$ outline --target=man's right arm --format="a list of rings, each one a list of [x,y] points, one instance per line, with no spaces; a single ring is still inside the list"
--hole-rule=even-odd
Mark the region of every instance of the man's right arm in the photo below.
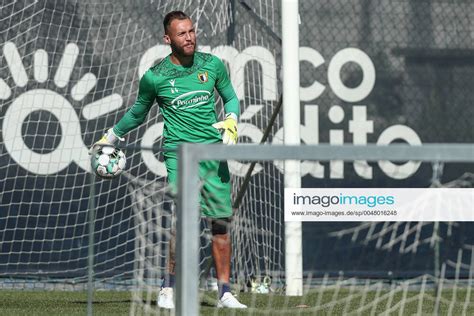
[[[107,145],[114,145],[119,140],[123,140],[122,136],[143,123],[154,102],[156,97],[155,82],[155,77],[152,71],[148,70],[139,82],[139,90],[137,99],[133,106],[129,109],[119,122],[112,128],[108,130],[100,140],[93,144],[88,153],[91,154],[102,146]]]
[[[119,138],[123,136],[129,132],[143,123],[153,104],[156,97],[155,82],[155,76],[151,70],[148,70],[144,75],[140,81],[139,88],[138,97],[133,105],[126,113],[119,122],[115,125],[113,129],[113,133]]]

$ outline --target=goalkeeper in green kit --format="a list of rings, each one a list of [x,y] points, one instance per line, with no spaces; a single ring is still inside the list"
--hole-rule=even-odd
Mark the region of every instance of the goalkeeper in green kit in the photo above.
[[[225,65],[219,58],[207,53],[196,52],[196,38],[195,29],[189,16],[180,11],[174,11],[167,14],[164,19],[164,42],[170,45],[172,53],[148,70],[140,80],[138,96],[135,103],[118,123],[99,141],[93,145],[92,150],[105,144],[113,144],[130,131],[143,123],[156,99],[164,120],[163,138],[165,148],[175,148],[182,143],[216,143],[235,144],[237,140],[237,121],[239,113],[239,101],[230,82]],[[232,215],[230,174],[226,162],[207,161],[200,164],[199,174],[203,183],[200,200],[202,214],[208,218],[211,224],[212,237],[212,252],[218,277],[219,297],[217,307],[238,308],[247,308],[230,293],[230,271],[231,247],[228,229]],[[173,295],[174,278],[174,246],[170,246],[169,270],[158,297],[158,307],[174,309]],[[168,174],[168,181],[172,191],[176,189],[178,163],[176,153],[167,151],[163,154]],[[218,122],[215,107],[215,88],[223,100],[226,115],[224,121]]]

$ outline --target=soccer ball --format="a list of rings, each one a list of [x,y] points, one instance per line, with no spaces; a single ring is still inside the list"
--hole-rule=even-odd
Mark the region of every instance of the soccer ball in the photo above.
[[[126,159],[125,155],[122,150],[119,149],[112,146],[103,146],[93,153],[94,157],[93,157],[91,162],[92,168],[97,176],[104,179],[111,179],[121,174],[126,165]]]

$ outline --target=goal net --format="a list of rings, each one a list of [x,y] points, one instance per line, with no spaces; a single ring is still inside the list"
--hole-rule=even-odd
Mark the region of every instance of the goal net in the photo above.
[[[474,308],[472,295],[474,258],[471,238],[460,232],[472,229],[474,218],[472,206],[474,196],[472,167],[474,162],[474,144],[431,144],[415,146],[397,144],[389,146],[334,146],[328,145],[306,146],[243,146],[191,145],[181,148],[180,198],[178,212],[178,242],[177,246],[178,258],[198,256],[198,214],[199,207],[198,196],[205,179],[198,175],[197,166],[200,161],[234,159],[258,162],[263,165],[285,160],[320,161],[340,161],[350,164],[365,161],[384,161],[394,163],[417,162],[432,169],[429,187],[422,189],[411,186],[386,188],[351,186],[332,187],[315,187],[307,184],[300,188],[279,188],[280,194],[275,198],[283,207],[277,211],[287,222],[302,221],[318,230],[311,234],[303,234],[303,265],[316,261],[320,268],[307,272],[303,277],[304,290],[301,296],[283,297],[280,284],[273,284],[270,276],[253,279],[252,286],[247,293],[238,293],[240,300],[256,310],[286,314],[302,313],[355,314],[374,314],[395,312],[399,314],[470,314]],[[176,300],[179,314],[197,314],[200,309],[204,314],[215,299],[206,292],[197,293],[197,278],[190,277],[194,271],[198,271],[198,261],[190,259],[185,262],[178,262],[178,279],[182,273],[187,276],[178,282],[178,296]],[[447,175],[444,171],[447,166],[455,169],[460,178],[442,183]],[[238,221],[233,227],[233,235],[240,230]],[[397,173],[403,173],[403,164],[399,164]],[[296,247],[287,240],[286,247]],[[286,284],[289,276],[284,276]]]
[[[242,142],[260,142],[263,128],[268,125],[278,99],[276,39],[263,34],[278,30],[277,7],[273,1],[260,1],[245,5],[231,1],[64,1],[44,0],[32,1],[2,2],[0,20],[2,25],[0,54],[2,74],[0,78],[1,122],[1,160],[0,175],[2,188],[0,222],[2,249],[0,256],[0,289],[59,289],[80,290],[86,288],[88,278],[89,228],[88,223],[90,196],[88,147],[119,120],[136,99],[139,80],[144,71],[169,53],[169,48],[162,44],[162,20],[165,13],[174,10],[183,10],[191,16],[196,25],[199,49],[217,55],[226,63],[243,111],[241,128]],[[172,200],[167,193],[165,169],[161,152],[131,151],[127,153],[127,172],[113,181],[97,181],[94,185],[96,207],[94,233],[94,288],[121,290],[151,286],[156,291],[165,267],[171,222]],[[282,270],[281,220],[268,214],[260,224],[250,210],[236,216],[245,229],[239,234],[234,244],[242,244],[242,249],[235,247],[236,265],[243,277]],[[148,147],[161,144],[162,119],[156,107],[151,110],[147,122],[127,136],[126,144]],[[212,285],[215,274],[203,233],[203,282]],[[233,161],[229,166],[236,179],[235,194],[248,166]],[[280,175],[275,171],[273,175],[259,175],[263,182],[278,183]],[[216,108],[223,117],[222,101]],[[272,128],[279,129],[278,119]],[[259,203],[266,203],[263,196]]]

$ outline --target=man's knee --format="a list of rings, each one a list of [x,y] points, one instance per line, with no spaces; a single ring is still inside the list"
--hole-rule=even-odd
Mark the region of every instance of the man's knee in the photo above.
[[[229,218],[214,218],[210,220],[211,224],[211,229],[212,235],[223,235],[228,233],[231,222],[231,217],[227,217]]]

